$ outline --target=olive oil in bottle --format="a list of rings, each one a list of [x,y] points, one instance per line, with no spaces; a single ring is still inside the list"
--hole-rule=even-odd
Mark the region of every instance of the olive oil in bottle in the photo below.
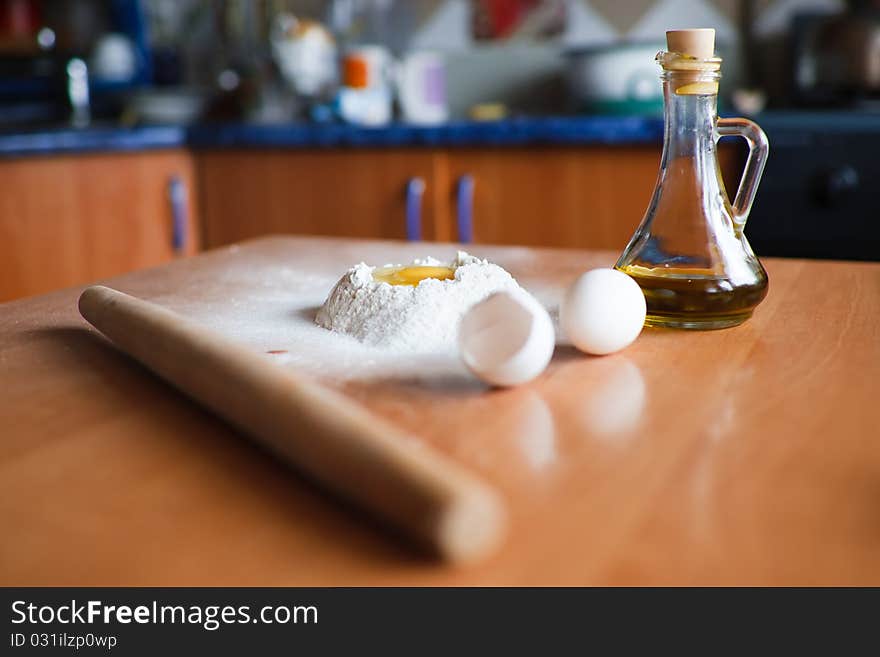
[[[766,296],[768,284],[766,275],[759,275],[755,282],[736,285],[727,279],[703,270],[677,270],[674,275],[652,274],[650,270],[636,265],[620,268],[638,283],[646,297],[647,308],[646,325],[663,327],[713,329],[730,327],[740,324],[751,316],[754,309]]]

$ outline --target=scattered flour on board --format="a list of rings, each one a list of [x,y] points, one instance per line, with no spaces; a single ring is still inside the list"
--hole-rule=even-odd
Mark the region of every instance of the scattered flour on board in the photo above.
[[[452,377],[468,377],[467,372],[454,349],[422,352],[388,348],[364,343],[354,337],[326,329],[316,324],[316,315],[339,280],[339,269],[316,257],[313,262],[279,267],[278,261],[268,258],[262,263],[251,260],[239,267],[233,260],[221,271],[214,270],[203,276],[194,276],[181,288],[150,297],[154,301],[263,353],[277,363],[313,377],[345,381],[392,380],[414,380],[427,382]],[[555,286],[531,281],[527,289],[552,310],[563,292]]]

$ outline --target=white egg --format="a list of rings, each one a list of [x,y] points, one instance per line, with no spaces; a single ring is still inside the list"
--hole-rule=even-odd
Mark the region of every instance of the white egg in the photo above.
[[[605,355],[621,350],[633,342],[642,330],[646,315],[646,303],[644,295],[637,283],[628,275],[613,269],[595,269],[582,274],[567,291],[560,308],[560,325],[572,344],[582,351],[596,355]]]
[[[555,345],[555,331],[548,313],[536,300],[525,294],[514,295],[504,292],[499,292],[474,305],[463,317],[459,329],[459,347],[463,362],[477,377],[487,383],[498,386],[513,386],[532,380],[545,370],[552,356]]]

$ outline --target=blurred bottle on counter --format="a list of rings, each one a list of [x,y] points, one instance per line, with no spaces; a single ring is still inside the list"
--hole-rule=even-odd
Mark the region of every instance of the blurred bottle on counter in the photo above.
[[[345,55],[342,62],[342,83],[337,99],[339,116],[348,123],[367,126],[381,126],[389,123],[393,118],[392,73],[393,60],[390,53],[384,46],[378,45],[352,46]]]

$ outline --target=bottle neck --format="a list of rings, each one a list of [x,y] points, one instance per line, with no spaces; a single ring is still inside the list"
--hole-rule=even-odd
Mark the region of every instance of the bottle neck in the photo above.
[[[663,88],[664,92],[664,159],[685,156],[694,157],[701,153],[715,153],[715,131],[717,119],[717,94],[681,93],[682,83],[678,75],[668,72],[664,76]]]

